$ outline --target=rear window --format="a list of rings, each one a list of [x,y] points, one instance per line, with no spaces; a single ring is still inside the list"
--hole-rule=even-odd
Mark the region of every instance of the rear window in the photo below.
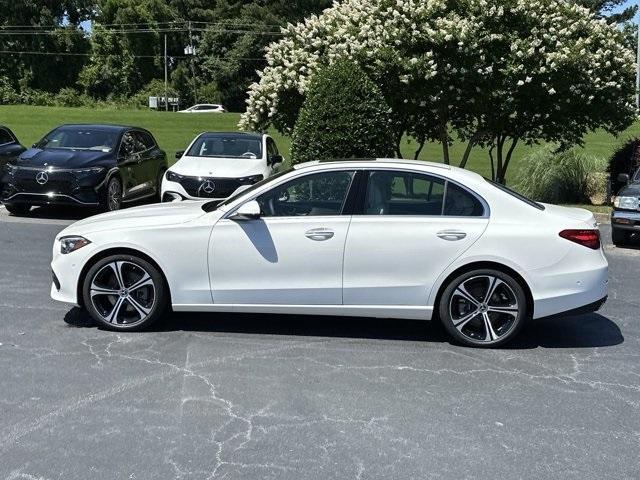
[[[544,210],[545,208],[543,205],[530,199],[511,189],[501,184],[485,178],[486,181],[495,187],[510,195],[527,204],[539,210]]]

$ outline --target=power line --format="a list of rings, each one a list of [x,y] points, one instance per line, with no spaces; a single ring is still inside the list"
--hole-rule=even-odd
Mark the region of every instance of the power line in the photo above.
[[[155,34],[164,33],[189,33],[189,28],[159,28],[155,29],[105,29],[104,32],[119,34],[144,34],[151,33]],[[280,36],[285,35],[281,32],[263,31],[258,30],[240,29],[224,29],[192,28],[191,32],[204,32],[213,31],[217,33],[253,34],[258,35],[263,35]],[[65,32],[64,29],[54,29],[56,30],[26,31],[13,30],[11,31],[4,31],[0,30],[0,36],[26,36],[49,35],[57,35]]]
[[[98,54],[92,53],[70,52],[48,52],[28,51],[6,50],[0,50],[0,54],[36,55],[51,56],[82,56],[87,57],[91,56],[100,57],[120,57],[122,54]],[[238,57],[233,57],[233,60],[248,61],[264,61],[264,58]],[[155,59],[160,57],[160,55],[131,55],[135,58],[146,58]],[[188,56],[181,56],[169,55],[169,58],[180,59],[191,58]],[[222,60],[227,60],[223,57],[219,57],[207,56],[207,58]]]
[[[194,25],[200,25],[213,26],[217,25],[222,26],[259,26],[281,28],[285,25],[279,24],[256,22],[239,22],[235,20],[230,20],[226,21],[217,22],[197,21],[190,21]],[[188,25],[189,21],[187,20],[171,20],[173,21],[151,22],[129,23],[111,23],[111,24],[96,22],[92,22],[92,25],[106,27],[139,26],[144,26],[151,27],[161,25],[172,25],[179,24]],[[52,25],[0,25],[0,30],[17,28],[24,29],[34,29],[41,28],[45,29],[62,28],[77,29],[76,25],[62,25],[58,26]]]

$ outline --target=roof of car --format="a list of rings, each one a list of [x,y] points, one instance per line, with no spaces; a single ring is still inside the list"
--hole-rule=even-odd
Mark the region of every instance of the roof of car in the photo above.
[[[98,130],[104,130],[121,131],[125,129],[131,129],[146,130],[142,128],[124,125],[112,124],[64,124],[59,126],[55,128],[68,127],[75,127],[90,128]]]
[[[263,136],[263,134],[255,132],[247,132],[225,131],[209,131],[207,132],[202,132],[199,136],[219,135],[242,136],[249,138],[254,138],[261,139]]]
[[[363,163],[361,162],[383,164],[412,165],[425,166],[449,170],[453,167],[449,165],[441,163],[417,160],[398,159],[386,158],[351,158],[349,159],[330,159],[318,161],[311,161],[295,165],[294,168],[299,169],[327,163],[336,164],[345,163],[343,164]]]

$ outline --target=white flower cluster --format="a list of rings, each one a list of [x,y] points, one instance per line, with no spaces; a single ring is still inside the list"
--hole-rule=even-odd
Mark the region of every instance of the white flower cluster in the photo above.
[[[283,29],[284,38],[269,47],[266,54],[267,66],[260,74],[260,81],[251,85],[246,110],[239,125],[244,129],[262,129],[278,120],[287,110],[287,103],[298,94],[304,95],[313,76],[319,68],[340,58],[348,58],[357,62],[367,71],[389,98],[392,110],[410,109],[423,112],[421,119],[434,118],[446,111],[446,123],[474,122],[476,128],[497,112],[515,123],[525,124],[539,135],[542,121],[560,123],[561,119],[582,109],[585,117],[596,104],[627,114],[631,106],[629,97],[633,89],[634,55],[624,47],[619,30],[571,2],[552,0],[468,0],[464,2],[450,2],[446,0],[345,0],[297,25],[289,25]],[[283,129],[292,128],[286,119],[280,118]],[[472,121],[468,112],[477,112]]]

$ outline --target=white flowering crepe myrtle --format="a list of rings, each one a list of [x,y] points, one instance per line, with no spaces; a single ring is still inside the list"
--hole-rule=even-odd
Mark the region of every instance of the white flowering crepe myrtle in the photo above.
[[[579,144],[587,131],[600,128],[612,133],[619,132],[633,121],[634,64],[633,53],[625,47],[622,34],[616,27],[596,18],[585,8],[559,0],[346,0],[296,25],[289,25],[283,30],[284,38],[269,47],[266,54],[267,66],[260,74],[260,81],[250,86],[247,111],[240,120],[240,128],[260,130],[272,125],[285,133],[291,132],[310,80],[320,67],[346,57],[360,64],[380,87],[390,107],[390,113],[396,127],[397,155],[402,135],[409,134],[418,140],[417,156],[425,141],[441,141],[443,148],[443,160],[449,162],[448,146],[453,133],[468,143],[460,163],[464,167],[473,145],[489,146],[497,161],[494,177],[502,181],[517,142],[555,141],[562,145]]]

